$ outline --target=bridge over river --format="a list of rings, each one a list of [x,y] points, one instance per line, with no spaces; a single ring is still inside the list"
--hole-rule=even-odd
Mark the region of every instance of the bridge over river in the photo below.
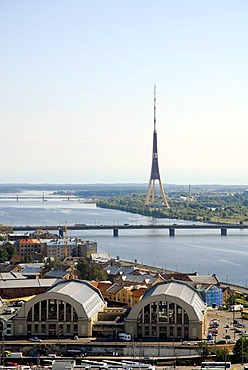
[[[168,230],[170,236],[175,236],[177,230],[211,230],[216,229],[220,230],[220,234],[223,236],[226,236],[228,230],[241,230],[248,229],[248,225],[232,224],[207,224],[201,223],[203,224],[146,224],[144,225],[140,224],[106,225],[92,225],[80,224],[61,226],[57,225],[51,226],[42,226],[36,225],[30,226],[13,226],[13,231],[25,231],[44,230],[51,231],[60,230],[62,233],[65,229],[70,230],[112,230],[114,238],[119,236],[119,230],[138,230],[159,229],[163,229]]]

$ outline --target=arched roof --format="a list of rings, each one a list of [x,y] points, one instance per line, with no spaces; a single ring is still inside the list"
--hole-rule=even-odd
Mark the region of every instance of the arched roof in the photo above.
[[[179,305],[185,309],[189,316],[190,320],[202,321],[205,313],[206,306],[199,293],[195,289],[184,282],[172,280],[173,281],[162,282],[155,285],[148,289],[145,293],[140,302],[133,306],[128,316],[127,320],[132,320],[136,319],[141,309],[146,305],[153,302],[162,301],[166,301],[173,302]]]
[[[91,318],[98,313],[101,308],[105,305],[105,302],[100,291],[96,287],[92,286],[89,282],[81,280],[70,279],[57,282],[48,290],[44,293],[38,295],[25,304],[19,312],[20,316],[26,316],[30,308],[36,303],[43,300],[54,299],[59,299],[69,303],[76,308],[79,316],[87,318]]]

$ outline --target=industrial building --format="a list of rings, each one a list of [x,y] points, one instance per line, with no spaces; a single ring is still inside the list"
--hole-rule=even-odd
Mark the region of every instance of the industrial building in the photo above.
[[[95,320],[97,320],[98,314],[105,306],[104,300],[99,290],[86,281],[73,280],[63,280],[56,283],[46,292],[38,295],[25,303],[12,321],[13,325],[13,334],[20,336],[49,336],[53,337],[59,335],[88,337],[92,335],[92,327]]]
[[[184,282],[172,280],[171,281],[159,283],[148,289],[141,300],[133,306],[126,320],[125,325],[126,332],[137,338],[143,338],[177,339],[198,339],[203,338],[206,326],[206,306],[200,294],[193,288]]]

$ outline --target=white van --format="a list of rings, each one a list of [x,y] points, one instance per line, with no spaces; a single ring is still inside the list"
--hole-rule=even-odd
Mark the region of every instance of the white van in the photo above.
[[[119,333],[118,336],[119,339],[122,340],[127,341],[131,341],[131,335],[126,333]]]

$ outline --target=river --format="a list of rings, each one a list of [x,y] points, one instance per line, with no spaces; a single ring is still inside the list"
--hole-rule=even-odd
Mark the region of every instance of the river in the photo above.
[[[99,253],[108,253],[113,257],[119,257],[124,260],[132,261],[136,259],[141,263],[152,265],[182,272],[196,272],[203,275],[215,273],[221,281],[232,283],[247,287],[248,277],[248,230],[228,230],[228,236],[221,236],[219,230],[176,230],[176,237],[169,237],[168,230],[119,230],[119,237],[112,237],[112,230],[82,231],[69,231],[67,236],[72,237],[76,236],[86,240],[93,240],[97,241]],[[93,203],[82,203],[77,200],[69,201],[58,199],[52,199],[42,202],[41,198],[44,192],[35,192],[24,193],[31,195],[39,195],[41,199],[30,199],[17,201],[13,199],[0,199],[0,223],[14,226],[25,225],[39,225],[43,226],[50,225],[72,225],[77,223],[99,225],[104,224],[115,225],[127,223],[132,224],[171,223],[190,223],[185,221],[158,219],[142,216],[120,211],[97,208]],[[0,194],[5,197],[8,194]]]

